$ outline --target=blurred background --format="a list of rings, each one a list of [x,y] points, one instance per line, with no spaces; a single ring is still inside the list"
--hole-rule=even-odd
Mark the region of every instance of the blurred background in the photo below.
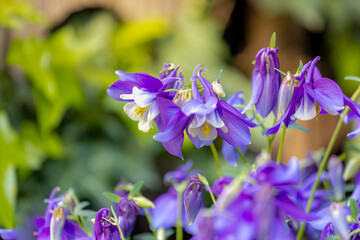
[[[360,1],[348,0],[169,0],[33,0],[26,1],[0,0],[0,227],[9,228],[25,224],[30,217],[42,215],[45,210],[44,200],[56,185],[64,191],[71,187],[81,200],[91,201],[90,209],[97,210],[110,204],[101,194],[105,191],[111,191],[118,181],[135,182],[139,180],[145,180],[145,195],[153,200],[166,189],[162,182],[162,175],[183,162],[165,152],[161,144],[152,139],[155,130],[147,134],[138,131],[136,122],[132,122],[123,112],[123,104],[107,97],[106,88],[118,79],[114,72],[118,69],[130,72],[145,72],[156,76],[165,61],[181,66],[186,79],[190,79],[194,66],[202,63],[210,72],[205,76],[212,80],[222,68],[221,81],[228,96],[238,90],[244,90],[247,101],[251,94],[250,80],[253,67],[251,63],[260,49],[268,46],[271,34],[276,31],[281,70],[295,72],[301,59],[304,63],[319,55],[321,59],[318,65],[322,75],[337,81],[349,97],[355,89],[356,83],[343,80],[347,75],[360,76]],[[298,124],[310,130],[312,134],[293,129],[287,130],[283,162],[287,162],[290,156],[304,157],[307,152],[326,146],[337,121],[337,117],[320,116],[316,119]],[[185,159],[192,159],[195,167],[206,171],[210,180],[216,179],[216,170],[209,148],[196,150],[188,140],[183,149]],[[260,130],[253,130],[253,142],[246,156],[252,160],[266,145],[266,138],[262,137]],[[136,226],[135,233],[148,231],[141,217]],[[341,151],[349,126],[338,140],[336,151]],[[235,171],[222,159],[223,172]],[[272,151],[276,157],[278,146],[276,140]],[[220,151],[221,141],[217,140],[216,144]]]

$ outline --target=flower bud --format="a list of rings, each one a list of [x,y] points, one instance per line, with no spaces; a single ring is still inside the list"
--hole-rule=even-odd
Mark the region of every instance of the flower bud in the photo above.
[[[287,76],[284,78],[281,84],[279,92],[278,103],[278,110],[281,115],[283,115],[286,111],[292,99],[294,92],[294,76],[288,72]]]
[[[127,198],[122,198],[116,207],[116,213],[118,217],[118,223],[123,233],[125,238],[129,237],[134,227],[136,219],[139,214],[140,208],[136,205],[134,201],[126,199]]]
[[[170,63],[167,62],[166,61],[160,71],[159,76],[160,79],[164,79],[164,78],[168,77],[174,68],[174,65]]]
[[[184,192],[184,200],[183,198],[186,213],[189,223],[190,226],[194,221],[201,207],[203,198],[203,185],[199,179],[198,177],[192,176],[187,187]]]
[[[225,97],[225,92],[222,85],[221,84],[217,82],[213,82],[212,85],[212,87],[215,93],[220,97]]]
[[[52,215],[50,225],[50,239],[53,240],[61,240],[62,238],[62,233],[64,228],[65,220],[65,212],[63,208],[61,207],[59,207],[54,209]]]

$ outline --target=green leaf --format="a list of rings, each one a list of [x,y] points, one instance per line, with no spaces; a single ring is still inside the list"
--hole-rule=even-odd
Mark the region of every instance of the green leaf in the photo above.
[[[223,71],[223,69],[220,69],[215,79],[215,81],[218,81],[219,77],[220,79],[221,74]]]
[[[360,77],[354,76],[347,76],[346,75],[345,80],[350,80],[358,82],[360,82]]]
[[[132,200],[139,206],[143,208],[155,208],[155,207],[152,201],[142,196],[138,196],[140,197],[134,197]]]
[[[141,180],[141,181],[136,182],[136,183],[133,187],[129,194],[128,199],[131,199],[137,195],[138,195],[138,194],[140,191],[144,183],[145,182]]]
[[[270,44],[270,48],[272,49],[276,48],[276,32],[274,32],[271,37]]]
[[[90,210],[81,210],[75,215],[80,216],[92,218],[96,218],[95,217],[97,213],[96,211]]]
[[[84,201],[79,203],[75,206],[74,210],[74,214],[77,215],[77,213],[84,209],[86,207],[90,205],[91,204],[87,201]]]
[[[113,202],[118,203],[121,199],[121,197],[111,192],[103,192],[103,195],[109,200]]]
[[[357,222],[358,213],[359,215],[359,210],[357,202],[352,198],[350,198],[350,208],[351,216],[355,222],[356,220]]]
[[[300,59],[300,61],[297,71],[295,75],[301,74],[300,73],[303,67],[303,63]]]
[[[309,130],[303,127],[296,123],[294,123],[288,126],[290,127],[287,128],[293,128],[306,132],[311,134],[312,132]]]
[[[357,157],[351,158],[347,163],[345,167],[345,169],[343,175],[344,180],[346,181],[351,179],[357,174],[360,169],[360,158],[358,155]]]
[[[275,68],[274,69],[280,73],[285,76],[287,76],[287,74],[279,69]]]

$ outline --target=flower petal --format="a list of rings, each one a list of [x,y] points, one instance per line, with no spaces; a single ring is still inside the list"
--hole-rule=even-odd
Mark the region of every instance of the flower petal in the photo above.
[[[132,83],[140,88],[144,88],[150,90],[148,91],[154,92],[158,91],[163,85],[161,81],[158,79],[148,74],[144,73],[127,73],[121,70],[116,70],[118,71],[114,71],[119,78],[121,83],[122,82],[128,82]]]
[[[326,78],[322,78],[316,80],[313,85],[309,84],[305,84],[304,87],[306,92],[323,108],[328,111],[336,113],[344,109],[343,93],[342,92],[340,87],[333,80]]]

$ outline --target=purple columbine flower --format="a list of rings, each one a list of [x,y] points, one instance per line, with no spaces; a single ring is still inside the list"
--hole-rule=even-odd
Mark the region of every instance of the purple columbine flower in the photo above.
[[[115,210],[118,217],[118,223],[122,231],[125,238],[129,237],[134,227],[136,219],[139,214],[140,210],[139,206],[136,205],[134,201],[126,199],[127,198],[122,198],[116,205],[116,206]]]
[[[190,225],[193,223],[202,205],[203,201],[203,185],[199,178],[195,176],[191,176],[188,185],[185,191],[184,190],[183,198],[186,214]]]
[[[84,230],[72,221],[66,218],[70,213],[69,209],[64,208],[60,207],[61,203],[65,201],[69,201],[69,197],[66,193],[58,197],[54,197],[59,190],[58,186],[52,190],[49,199],[44,200],[48,204],[47,206],[44,217],[40,217],[36,219],[36,224],[38,228],[34,233],[38,240],[45,239],[50,239],[50,236],[62,237],[53,239],[76,239],[87,240],[91,239],[87,235]],[[70,201],[63,205],[69,206],[71,205]]]
[[[156,99],[160,93],[163,97],[170,97],[174,93],[164,92],[172,82],[181,80],[176,76],[178,68],[177,66],[166,78],[159,79],[145,73],[127,73],[121,70],[115,72],[118,76],[120,80],[111,85],[107,90],[108,95],[114,99],[120,101],[129,101],[124,107],[125,112],[129,117],[129,118],[135,121],[139,121],[138,125],[139,131],[148,132],[152,127],[152,122],[159,114],[159,110]]]
[[[121,237],[117,226],[114,225],[109,222],[110,221],[109,217],[111,216],[110,210],[106,208],[102,208],[104,209],[99,210],[95,218],[94,227],[93,229],[92,240],[121,240]]]
[[[210,145],[219,134],[225,141],[234,146],[241,146],[250,144],[251,138],[249,128],[256,125],[245,119],[243,115],[235,108],[223,100],[219,100],[218,96],[214,91],[211,85],[202,75],[205,70],[196,71],[200,65],[195,68],[192,80],[192,100],[186,99],[182,107],[167,99],[158,99],[158,103],[160,111],[161,120],[163,125],[160,132],[154,135],[154,139],[163,143],[164,147],[170,153],[183,159],[181,149],[184,138],[184,130],[186,130],[188,136],[197,148],[204,146]],[[203,88],[204,92],[201,96],[197,84],[198,79]]]
[[[348,106],[360,117],[360,107],[348,97],[343,94],[341,89],[337,84],[337,83],[330,79],[322,77],[319,70],[315,65],[320,58],[321,57],[317,57],[313,60],[305,64],[299,75],[295,77],[296,86],[294,88],[293,96],[289,105],[284,114],[282,115],[277,123],[267,131],[265,135],[275,134],[279,129],[282,123],[287,127],[298,119],[303,120],[309,120],[315,117],[317,113],[328,113],[333,115],[337,115],[344,109],[344,105]]]
[[[277,57],[278,50],[277,48],[273,49],[269,48],[264,48],[259,51],[255,59],[255,66],[252,75],[252,93],[251,98],[247,106],[242,113],[246,112],[255,104],[257,110],[264,119],[269,115],[272,110],[275,116],[277,115],[277,108],[278,94],[281,82],[281,77],[279,72],[275,68],[279,69],[280,67],[278,56]]]

